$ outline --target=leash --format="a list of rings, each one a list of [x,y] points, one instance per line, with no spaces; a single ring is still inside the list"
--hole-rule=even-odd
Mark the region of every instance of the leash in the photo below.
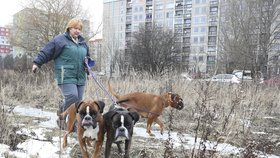
[[[98,81],[93,72],[92,70],[91,72],[91,69],[89,65],[89,60],[91,60],[90,62],[94,61],[93,60],[88,58],[87,56],[85,59],[85,63],[87,67],[87,69],[92,78],[93,78],[98,85],[106,94],[111,100],[114,104],[118,104],[117,103],[116,99],[111,96],[107,90],[106,92],[106,90],[102,84]],[[94,65],[93,63],[92,67]]]
[[[89,73],[98,85],[106,94],[111,100],[112,101],[114,106],[120,103],[121,103],[129,107],[133,108],[140,111],[144,111],[148,113],[154,114],[159,116],[160,114],[161,116],[161,113],[149,112],[151,111],[144,110],[140,108],[138,108],[134,106],[129,104],[123,103],[121,102],[125,102],[121,100],[122,101],[118,101],[113,97],[109,93],[104,87],[98,80],[95,76],[93,72],[90,67],[94,66],[94,61],[91,59],[87,57],[85,59],[85,63],[87,67],[87,69]],[[92,63],[89,63],[90,62]]]

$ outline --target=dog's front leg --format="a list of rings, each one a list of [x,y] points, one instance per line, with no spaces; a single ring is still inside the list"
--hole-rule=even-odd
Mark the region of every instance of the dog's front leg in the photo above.
[[[105,132],[103,129],[104,128],[102,123],[101,125],[100,123],[100,130],[98,131],[97,138],[94,148],[94,152],[92,156],[92,158],[97,158],[99,157],[102,146],[104,140],[104,136]]]
[[[111,132],[107,131],[107,137],[105,149],[105,158],[110,158],[110,154],[113,141],[114,137],[115,136],[111,136],[109,133]]]
[[[162,122],[159,118],[158,116],[155,120],[155,121],[160,127],[160,131],[162,136],[163,134],[164,128],[164,124]]]
[[[86,142],[85,144],[85,139],[79,139],[79,141],[82,153],[84,158],[89,158],[89,156],[87,151]]]
[[[131,144],[131,139],[129,140],[125,140],[125,153],[124,158],[129,158],[129,151]]]
[[[147,121],[147,131],[146,131],[150,136],[154,136],[154,135],[151,131],[151,127],[153,122],[153,118],[148,118]]]
[[[67,139],[68,137],[69,131],[65,131],[65,133],[63,139],[63,143],[62,147],[65,148],[66,148],[68,143]]]
[[[78,138],[81,150],[84,158],[89,158],[89,156],[87,150],[85,139],[84,137],[83,139],[83,132],[81,128],[82,127],[78,128],[78,132],[77,135],[78,133]]]

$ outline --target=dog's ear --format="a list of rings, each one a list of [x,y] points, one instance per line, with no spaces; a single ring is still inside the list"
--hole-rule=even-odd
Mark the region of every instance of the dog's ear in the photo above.
[[[76,111],[76,113],[80,112],[78,111],[82,103],[83,105],[84,101],[80,101],[80,102],[75,103]]]
[[[104,114],[103,117],[104,117],[106,122],[111,122],[112,118],[115,114],[116,114],[118,113],[114,110],[110,111]]]
[[[101,114],[102,112],[103,114],[104,106],[105,108],[105,103],[102,101],[95,101],[95,102],[98,106]]]
[[[129,111],[129,115],[133,118],[134,122],[134,124],[138,121],[140,117],[138,113],[134,111]]]
[[[175,101],[177,96],[179,95],[177,94],[171,94],[172,101]]]

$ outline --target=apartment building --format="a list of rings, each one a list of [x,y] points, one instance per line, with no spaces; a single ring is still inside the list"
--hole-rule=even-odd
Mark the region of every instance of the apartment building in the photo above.
[[[10,35],[11,33],[11,29],[7,27],[0,27],[0,55],[3,57],[13,52],[13,48],[9,41]]]
[[[181,48],[181,52],[179,59],[182,69],[181,71],[203,72],[207,73],[214,70],[216,61],[217,50],[217,40],[219,25],[219,0],[104,0],[103,26],[103,34],[104,44],[107,45],[108,59],[107,61],[111,61],[111,58],[114,54],[114,52],[125,52],[125,48],[131,44],[132,40],[132,35],[134,31],[137,31],[140,25],[152,26],[155,25],[167,29],[172,30],[179,35],[176,41]]]

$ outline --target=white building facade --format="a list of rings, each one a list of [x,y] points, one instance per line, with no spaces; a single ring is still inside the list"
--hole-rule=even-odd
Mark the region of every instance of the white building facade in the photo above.
[[[103,19],[103,32],[104,48],[107,53],[107,61],[110,62],[115,52],[125,52],[125,48],[131,44],[132,40],[133,32],[137,31],[140,25],[155,25],[165,29],[172,30],[179,35],[176,40],[181,47],[181,52],[179,59],[181,65],[182,71],[189,71],[194,73],[198,72],[207,73],[214,71],[215,67],[217,51],[217,40],[219,25],[219,0],[104,0]],[[109,64],[107,64],[106,71],[108,72],[110,68]]]

